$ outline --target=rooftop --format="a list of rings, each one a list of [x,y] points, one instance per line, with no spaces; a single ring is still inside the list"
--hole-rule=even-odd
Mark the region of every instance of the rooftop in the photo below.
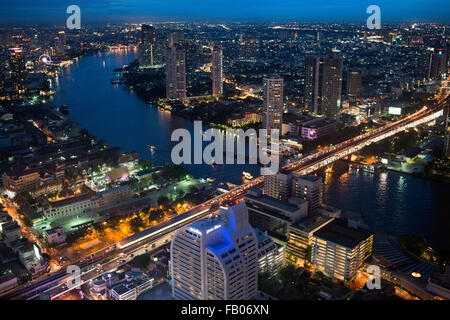
[[[334,221],[330,223],[326,226],[315,233],[315,236],[322,239],[327,240],[351,249],[358,245],[358,244],[372,235],[372,233],[366,230],[359,228],[352,228],[347,226],[346,220],[339,219]]]
[[[270,206],[289,212],[295,212],[299,209],[297,206],[284,201],[279,200],[275,198],[270,197],[266,195],[255,196],[250,194],[246,194],[245,197],[251,200],[262,202]]]

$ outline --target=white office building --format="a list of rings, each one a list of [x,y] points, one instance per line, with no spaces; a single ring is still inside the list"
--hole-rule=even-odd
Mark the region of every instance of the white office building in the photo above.
[[[172,295],[177,299],[222,300],[239,300],[254,299],[257,294],[258,250],[258,240],[254,230],[248,221],[248,211],[244,201],[232,206],[220,206],[220,217],[205,218],[177,231],[171,244]]]

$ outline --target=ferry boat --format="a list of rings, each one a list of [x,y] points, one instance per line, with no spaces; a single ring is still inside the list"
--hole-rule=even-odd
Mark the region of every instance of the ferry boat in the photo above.
[[[155,146],[148,144],[147,145],[148,149],[152,151],[156,150],[156,146]]]
[[[214,159],[211,164],[211,166],[215,168],[217,165]]]

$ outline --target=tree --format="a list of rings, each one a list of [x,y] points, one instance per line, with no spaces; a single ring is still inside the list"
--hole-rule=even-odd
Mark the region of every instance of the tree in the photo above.
[[[140,217],[137,217],[130,220],[130,226],[133,232],[136,233],[140,231],[141,231],[141,229],[145,228],[145,224]]]
[[[169,204],[169,200],[168,197],[164,196],[159,196],[157,200],[158,206],[165,206]]]
[[[140,159],[138,162],[138,165],[143,169],[148,169],[152,167],[154,165],[148,160],[144,159]]]
[[[130,265],[133,267],[134,267],[142,269],[146,269],[149,265],[151,261],[150,259],[150,255],[148,254],[143,254],[132,258],[134,259],[130,261]]]

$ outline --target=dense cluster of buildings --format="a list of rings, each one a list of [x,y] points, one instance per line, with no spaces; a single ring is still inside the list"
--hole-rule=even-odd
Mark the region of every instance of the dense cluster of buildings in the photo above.
[[[347,282],[355,279],[358,271],[372,254],[373,234],[365,226],[360,216],[353,214],[344,214],[339,210],[322,204],[322,178],[311,176],[303,176],[282,173],[266,177],[264,190],[250,189],[242,202],[234,203],[224,202],[220,208],[220,216],[202,219],[178,230],[173,238],[171,246],[171,260],[172,294],[177,299],[200,299],[204,300],[225,299],[252,299],[257,297],[256,282],[258,272],[272,274],[276,272],[286,263],[303,266],[307,263],[313,265],[316,271],[321,271],[331,278]]]

